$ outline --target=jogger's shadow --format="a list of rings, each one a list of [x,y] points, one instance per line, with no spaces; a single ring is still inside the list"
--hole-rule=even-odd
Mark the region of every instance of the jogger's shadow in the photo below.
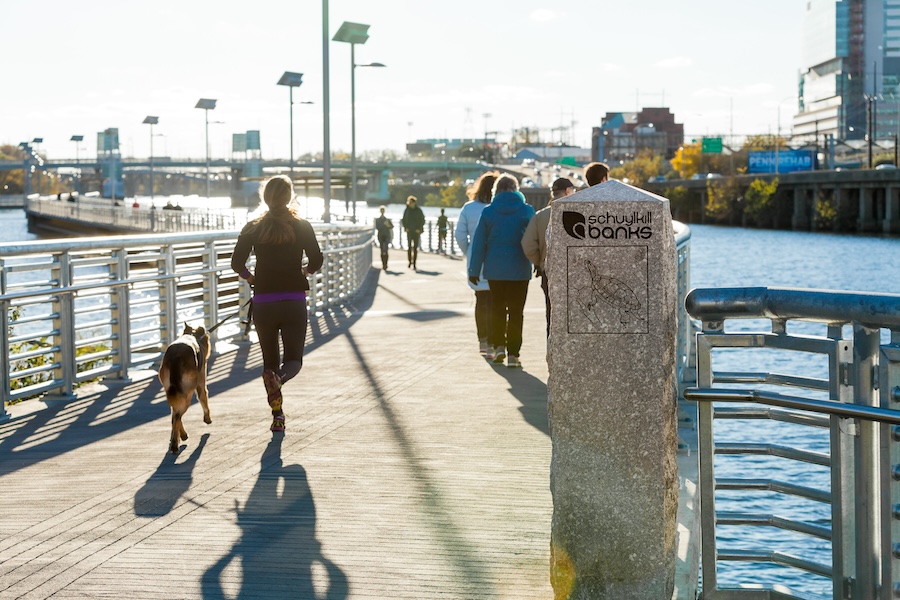
[[[283,465],[281,457],[281,445],[284,435],[275,435],[262,455],[260,475],[245,504],[241,508],[235,500],[236,520],[242,531],[240,540],[203,575],[202,588],[204,598],[234,597],[239,598],[323,598],[338,600],[348,598],[349,588],[345,574],[322,554],[321,545],[315,535],[315,506],[304,468],[298,464]],[[240,588],[236,595],[223,589],[223,572],[236,559],[242,571]],[[318,589],[313,585],[313,566],[318,562],[327,576],[327,587],[317,577]]]

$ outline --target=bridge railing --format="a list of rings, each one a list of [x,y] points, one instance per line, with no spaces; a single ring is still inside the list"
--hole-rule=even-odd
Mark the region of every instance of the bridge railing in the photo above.
[[[809,598],[811,590],[830,592],[816,597],[868,599],[897,597],[900,587],[900,372],[900,296],[845,292],[762,288],[694,289],[687,298],[687,311],[703,323],[696,342],[697,386],[684,392],[685,399],[699,402],[699,450],[703,589],[702,598]],[[762,570],[741,572],[737,565],[719,573],[722,561],[763,563]],[[779,584],[759,585],[770,570],[778,575],[778,583],[793,582],[796,592]],[[715,429],[725,431],[732,443],[716,441]],[[753,427],[752,422],[764,419],[773,423],[767,427]],[[730,580],[728,586],[719,586],[719,575]],[[716,510],[720,502],[732,510]]]
[[[183,321],[208,327],[228,317],[229,321],[213,333],[213,342],[247,340],[241,321],[246,321],[251,288],[229,268],[238,231],[118,236],[28,242],[0,245],[0,311],[6,323],[6,334],[0,337],[0,419],[6,418],[6,403],[40,395],[71,398],[77,384],[100,377],[126,379],[130,369],[150,366],[157,362],[167,344],[181,333]],[[310,278],[309,309],[314,313],[346,301],[358,292],[371,266],[372,233],[368,227],[315,226],[325,256],[324,267]]]

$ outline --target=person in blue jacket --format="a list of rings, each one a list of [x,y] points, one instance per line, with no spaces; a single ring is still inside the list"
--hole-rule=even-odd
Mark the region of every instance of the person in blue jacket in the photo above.
[[[521,368],[519,355],[522,344],[523,316],[528,286],[532,271],[532,264],[525,255],[521,245],[521,241],[526,228],[535,213],[534,209],[526,203],[524,197],[518,190],[518,182],[515,177],[504,173],[496,180],[493,190],[494,196],[490,205],[484,208],[473,238],[468,273],[470,282],[478,283],[483,266],[483,275],[488,281],[492,297],[490,329],[488,343],[492,348],[486,356],[499,364],[506,358],[508,368]]]

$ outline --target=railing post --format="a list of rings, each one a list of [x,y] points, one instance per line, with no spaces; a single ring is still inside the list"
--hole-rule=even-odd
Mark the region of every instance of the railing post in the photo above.
[[[856,494],[853,477],[854,459],[854,439],[852,435],[855,425],[853,421],[833,415],[830,419],[831,479],[832,501],[831,505],[832,529],[832,589],[833,598],[844,599],[856,581],[856,520],[853,508],[856,500]],[[828,326],[827,336],[834,341],[834,350],[829,355],[829,397],[851,405],[854,401],[854,388],[850,377],[853,361],[853,341],[843,339],[842,328],[840,324]]]
[[[3,317],[3,326],[4,330],[0,336],[0,357],[4,358],[0,367],[0,422],[9,419],[9,414],[6,410],[6,405],[10,399],[11,386],[10,375],[11,364],[9,360],[10,352],[9,336],[11,303],[4,299],[0,299],[0,311]],[[0,278],[3,273],[2,266],[2,259],[0,259]],[[5,287],[0,287],[0,291],[5,290]]]
[[[165,331],[161,338],[162,343],[166,345],[172,342],[178,335],[177,292],[177,280],[175,279],[176,267],[173,244],[165,244],[162,249],[164,256],[164,270],[163,274],[167,275],[161,290],[160,306],[165,317],[163,324]]]
[[[114,300],[112,310],[112,325],[114,336],[113,341],[120,365],[118,377],[123,380],[128,380],[128,371],[131,365],[130,312],[129,291],[128,286],[124,284],[128,279],[127,252],[126,248],[118,248],[113,253],[115,259],[115,272],[112,273],[115,285],[111,295]]]
[[[74,398],[74,383],[77,376],[75,328],[74,319],[74,297],[70,291],[61,291],[71,285],[71,273],[70,256],[68,252],[62,252],[59,256],[57,267],[58,272],[59,288],[53,296],[52,304],[54,312],[58,317],[54,319],[54,329],[59,331],[59,336],[55,345],[54,360],[59,366],[52,371],[52,375],[55,380],[63,382],[60,388],[60,398],[65,399]]]
[[[206,241],[204,261],[205,268],[209,271],[205,278],[207,283],[204,287],[204,301],[208,321],[206,325],[207,329],[219,321],[219,310],[218,273],[214,270],[217,266],[216,245],[215,241]],[[215,349],[216,332],[212,332],[210,342]]]
[[[714,597],[717,588],[716,535],[714,457],[715,453],[714,432],[714,407],[712,402],[699,402],[698,407],[698,426],[699,486],[701,525],[701,548],[703,583],[703,598]],[[697,387],[703,389],[712,389],[713,381],[711,345],[706,334],[723,333],[723,322],[703,322],[702,327],[703,335],[698,334],[696,345],[696,375]]]
[[[878,460],[879,438],[877,425],[869,420],[857,420],[858,433],[855,437],[854,444],[855,463],[854,470],[856,497],[855,509],[856,527],[856,575],[857,585],[852,596],[853,600],[875,600],[881,573],[879,511],[880,489],[878,471]],[[880,330],[868,328],[855,322],[853,328],[854,343],[852,380],[854,385],[854,403],[866,406],[878,406],[879,402],[875,380],[880,349]]]
[[[883,559],[881,580],[883,590],[881,596],[884,600],[900,596],[900,426],[881,425],[882,445],[881,478],[881,555]],[[891,330],[891,343],[881,347],[879,382],[882,408],[900,410],[900,330]]]

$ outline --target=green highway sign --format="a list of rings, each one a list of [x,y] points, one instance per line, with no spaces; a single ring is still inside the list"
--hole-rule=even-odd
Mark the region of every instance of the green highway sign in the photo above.
[[[718,154],[722,153],[723,148],[722,137],[714,137],[712,138],[702,138],[702,143],[701,145],[703,153],[714,153]]]

